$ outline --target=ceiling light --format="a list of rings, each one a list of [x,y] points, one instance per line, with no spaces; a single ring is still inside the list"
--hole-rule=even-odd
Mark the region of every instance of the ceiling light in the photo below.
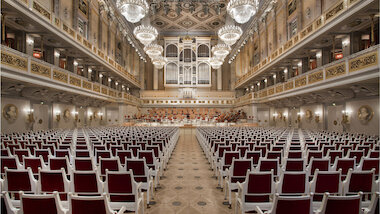
[[[58,58],[59,56],[60,58],[60,54],[59,51],[54,51],[54,56]]]
[[[220,58],[213,56],[215,57],[212,57],[209,61],[209,62],[213,69],[219,69],[223,63],[223,59],[222,61]]]
[[[156,56],[161,55],[163,51],[163,47],[162,46],[157,44],[152,44],[152,43],[144,47],[144,51],[152,58],[154,58],[154,56]]]
[[[227,11],[230,16],[237,22],[241,24],[246,23],[252,16],[256,14],[258,7],[258,5],[257,0],[232,0],[228,3],[227,7]]]
[[[157,69],[162,69],[166,63],[167,61],[164,57],[160,56],[155,56],[157,57],[153,58],[152,62]]]
[[[228,45],[224,44],[218,44],[212,48],[212,52],[213,54],[214,55],[221,58],[225,58],[229,53],[231,49]]]
[[[73,64],[74,66],[78,66],[78,62],[74,60]]]
[[[145,0],[118,0],[117,3],[119,9],[121,13],[128,21],[132,23],[136,23],[140,21],[148,13],[149,7],[149,6]]]
[[[218,30],[218,34],[219,38],[226,44],[230,46],[231,46],[236,43],[237,40],[241,37],[242,33],[243,33],[241,28],[237,26],[233,25],[227,25]]]
[[[316,57],[319,58],[323,57],[322,56],[322,53],[320,51],[316,53]]]
[[[157,30],[153,27],[152,26],[140,25],[135,28],[133,32],[136,38],[143,44],[147,46],[148,45],[155,40],[158,34]]]
[[[288,69],[286,67],[284,70],[285,75],[288,71]]]

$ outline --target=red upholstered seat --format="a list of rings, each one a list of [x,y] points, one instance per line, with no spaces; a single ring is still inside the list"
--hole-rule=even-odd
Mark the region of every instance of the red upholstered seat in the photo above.
[[[317,210],[316,214],[335,214],[339,213],[350,214],[359,214],[361,211],[361,195],[345,196],[330,196],[327,192],[324,196],[321,207]]]

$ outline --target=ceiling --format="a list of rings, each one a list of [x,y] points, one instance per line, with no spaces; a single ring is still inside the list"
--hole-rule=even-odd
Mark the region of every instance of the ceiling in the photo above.
[[[226,9],[227,5],[227,1],[223,0],[218,1],[190,2],[192,1],[174,2],[159,2],[153,0],[149,1],[151,9],[150,14],[150,19],[151,25],[157,28],[161,35],[170,36],[179,36],[188,34],[191,35],[215,35],[217,30],[225,24],[227,14]],[[194,11],[191,11],[192,7]]]

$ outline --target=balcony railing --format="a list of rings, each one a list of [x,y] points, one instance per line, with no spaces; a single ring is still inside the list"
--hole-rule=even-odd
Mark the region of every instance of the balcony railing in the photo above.
[[[379,62],[378,57],[380,49],[380,45],[377,45],[364,50],[346,57],[340,60],[330,63],[321,67],[300,75],[292,78],[285,82],[277,84],[261,90],[254,93],[254,98],[258,98],[260,100],[270,97],[290,92],[304,88],[313,86],[322,83],[334,81],[362,72],[375,69],[379,69]]]
[[[1,46],[1,63],[4,73],[7,69],[17,72],[19,77],[25,77],[23,78],[26,82],[32,76],[42,81],[46,81],[47,80],[56,85],[62,85],[76,89],[80,89],[84,92],[101,96],[113,102],[122,102],[129,103],[133,105],[140,105],[140,99],[129,94],[118,91],[107,86],[102,85],[98,83],[94,83],[83,77],[48,63],[5,46]]]
[[[71,28],[65,23],[48,10],[43,7],[39,2],[32,0],[16,0],[26,7],[31,11],[40,16],[45,20],[52,26],[64,33],[61,35],[66,35],[73,41],[81,47],[91,52],[96,56],[97,56],[101,59],[103,63],[109,66],[123,76],[129,81],[135,85],[141,88],[141,83],[135,76],[130,73],[122,66],[109,57],[102,51],[96,48],[96,46],[89,41],[82,37],[80,33],[75,30]]]
[[[304,28],[298,33],[295,35],[283,45],[279,48],[271,53],[271,55],[261,60],[261,62],[259,63],[238,79],[236,81],[235,87],[237,88],[265,69],[271,65],[273,61],[274,61],[283,55],[302,41],[303,41],[309,37],[315,32],[332,21],[337,16],[350,9],[350,8],[361,0],[341,0],[333,6],[309,25]]]

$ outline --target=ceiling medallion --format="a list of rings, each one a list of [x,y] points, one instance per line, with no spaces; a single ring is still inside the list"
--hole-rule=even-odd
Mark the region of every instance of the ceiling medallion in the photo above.
[[[153,27],[152,26],[140,25],[135,28],[133,32],[135,36],[140,42],[146,46],[148,45],[155,40],[158,35],[158,34],[157,30]]]
[[[214,56],[211,58],[210,58],[209,62],[212,68],[215,69],[219,69],[223,63],[223,60],[218,57]]]
[[[218,44],[212,48],[212,51],[213,55],[223,59],[228,55],[231,49],[228,45],[224,44]]]
[[[149,6],[145,0],[117,0],[117,5],[121,13],[128,21],[132,23],[136,23],[138,22],[148,14],[149,10]]]
[[[219,29],[218,34],[219,38],[226,44],[230,46],[231,46],[236,43],[237,40],[241,37],[242,33],[243,33],[241,28],[237,26],[233,25],[227,25]]]
[[[257,0],[232,0],[228,3],[227,7],[227,11],[230,16],[237,22],[241,24],[243,24],[247,22],[250,18],[256,14],[258,7],[258,5]]]
[[[157,44],[152,44],[152,43],[144,47],[144,51],[149,55],[149,57],[153,58],[155,56],[161,55],[163,51],[163,47]]]
[[[154,57],[152,60],[152,62],[157,69],[162,69],[166,63],[168,61],[162,56],[161,55]]]

